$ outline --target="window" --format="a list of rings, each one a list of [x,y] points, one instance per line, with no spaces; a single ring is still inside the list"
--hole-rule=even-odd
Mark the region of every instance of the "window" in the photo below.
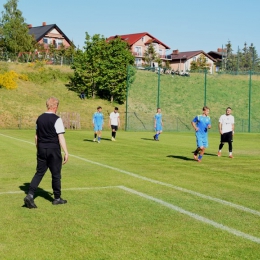
[[[159,47],[158,43],[152,43],[153,46],[155,51],[158,53],[159,51]]]
[[[197,56],[193,57],[193,61],[197,62],[196,61],[196,57]]]
[[[63,40],[61,39],[57,39],[56,42],[56,48],[58,48],[63,44]]]
[[[45,44],[49,44],[49,38],[43,38],[43,43]]]
[[[142,64],[142,59],[140,58],[135,58],[135,65],[137,66],[141,66]]]
[[[143,37],[141,39],[143,43],[145,41],[145,37]]]
[[[138,46],[135,46],[135,52],[137,56],[142,56],[142,47]]]

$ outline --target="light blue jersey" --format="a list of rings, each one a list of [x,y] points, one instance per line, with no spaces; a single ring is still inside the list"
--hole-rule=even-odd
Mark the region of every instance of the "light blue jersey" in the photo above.
[[[197,147],[208,147],[208,126],[211,125],[211,121],[209,116],[198,115],[191,121],[195,123],[198,129],[198,131],[196,131]]]
[[[156,113],[154,117],[155,121],[155,130],[158,131],[162,131],[162,114],[160,113]]]
[[[95,112],[93,115],[93,119],[94,129],[96,131],[101,131],[102,129],[102,127],[104,122],[103,113],[99,112]]]

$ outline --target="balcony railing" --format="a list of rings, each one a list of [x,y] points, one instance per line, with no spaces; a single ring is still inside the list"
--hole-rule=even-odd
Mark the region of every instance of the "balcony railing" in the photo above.
[[[171,55],[159,55],[161,59],[166,60],[171,60]],[[132,54],[136,57],[143,57],[143,53],[141,52],[132,52]]]
[[[136,57],[143,57],[143,56],[142,52],[132,52],[132,54]]]

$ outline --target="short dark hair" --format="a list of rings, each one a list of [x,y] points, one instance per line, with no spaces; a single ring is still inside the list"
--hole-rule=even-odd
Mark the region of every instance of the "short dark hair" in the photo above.
[[[100,106],[98,106],[97,109],[102,109],[102,107]]]
[[[114,110],[118,110],[118,107],[115,107]]]
[[[230,109],[231,110],[232,110],[231,107],[227,107],[226,110]]]
[[[203,109],[202,110],[204,111],[208,109],[209,110],[210,110],[208,106],[203,106]]]

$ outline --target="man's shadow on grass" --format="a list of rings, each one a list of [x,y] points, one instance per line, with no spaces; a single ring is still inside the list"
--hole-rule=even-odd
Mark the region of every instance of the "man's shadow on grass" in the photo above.
[[[35,193],[34,198],[37,198],[38,196],[43,198],[51,202],[53,201],[53,196],[52,198],[53,193],[50,192],[38,187],[36,192]],[[19,186],[20,190],[24,191],[25,194],[27,194],[29,189],[30,183],[24,183],[23,185]],[[25,207],[25,205],[22,206]]]
[[[93,143],[97,142],[97,138],[95,142],[92,140],[94,139],[83,139],[84,142],[92,142]],[[101,141],[104,141],[102,140],[107,141],[111,141],[111,139],[107,138],[101,138]]]

